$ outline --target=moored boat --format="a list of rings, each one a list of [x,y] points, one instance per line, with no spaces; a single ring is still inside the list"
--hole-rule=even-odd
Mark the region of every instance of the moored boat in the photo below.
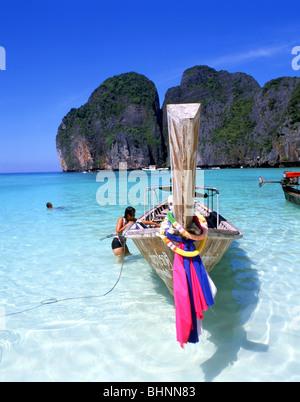
[[[286,200],[295,204],[300,205],[300,188],[299,184],[300,172],[295,171],[293,172],[287,171],[283,173],[283,178],[279,181],[267,181],[260,177],[260,180],[259,187],[261,187],[266,183],[277,183],[281,184]]]
[[[156,171],[157,170],[156,165],[149,165],[149,167],[147,168],[142,168],[143,171]]]
[[[156,165],[149,165],[149,167],[147,168],[142,168],[143,171],[149,172],[162,171],[166,171],[170,169],[168,167],[164,168],[163,167],[157,168]]]
[[[208,234],[203,248],[200,253],[206,271],[210,272],[221,259],[228,249],[233,241],[242,237],[242,232],[219,213],[219,192],[217,188],[195,186],[197,149],[200,114],[200,104],[184,104],[182,105],[168,105],[168,118],[171,168],[172,176],[172,186],[159,186],[146,188],[151,197],[145,197],[145,206],[144,213],[139,219],[147,221],[152,221],[160,224],[164,222],[168,213],[172,209],[178,223],[191,233],[197,233],[197,228],[193,228],[193,217],[199,214],[206,219],[208,227]],[[122,233],[126,238],[130,238],[150,265],[165,283],[171,294],[173,294],[173,275],[174,251],[164,242],[159,234],[160,229],[152,227],[137,227],[137,225],[131,225]],[[152,200],[156,198],[150,194],[156,191],[167,191],[173,196],[173,203],[172,208],[167,199],[156,205],[150,205],[150,209],[146,212],[146,199]],[[196,250],[201,241],[194,242]]]

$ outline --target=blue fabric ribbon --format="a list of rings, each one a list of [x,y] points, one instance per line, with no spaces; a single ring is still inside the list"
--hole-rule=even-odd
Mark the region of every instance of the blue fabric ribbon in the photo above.
[[[140,229],[138,226],[139,223],[144,229],[149,229],[143,222],[139,221],[135,223],[136,227],[136,229]]]

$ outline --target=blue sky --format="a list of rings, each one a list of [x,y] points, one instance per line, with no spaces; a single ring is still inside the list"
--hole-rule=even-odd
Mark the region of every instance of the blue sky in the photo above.
[[[272,1],[197,1],[119,1],[115,0],[97,1],[18,1],[11,0],[0,5],[0,46],[5,49],[6,69],[0,71],[0,173],[13,172],[61,171],[55,145],[57,129],[66,113],[73,107],[78,107],[85,103],[93,90],[109,77],[119,74],[134,71],[145,75],[155,83],[162,104],[166,90],[179,84],[184,70],[195,65],[208,65],[218,70],[239,71],[252,75],[261,86],[271,79],[283,76],[300,76],[300,70],[292,70],[292,49],[300,44],[300,0]]]

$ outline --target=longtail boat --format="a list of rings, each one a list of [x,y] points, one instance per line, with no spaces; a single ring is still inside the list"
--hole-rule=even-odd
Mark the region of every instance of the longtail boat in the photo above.
[[[193,218],[196,214],[200,214],[206,219],[208,226],[208,234],[203,248],[200,255],[207,273],[211,271],[215,265],[219,262],[234,240],[242,238],[242,232],[219,213],[219,193],[218,188],[195,186],[197,163],[197,151],[200,115],[200,104],[179,104],[167,106],[170,151],[171,173],[171,186],[160,186],[148,187],[145,192],[149,197],[145,196],[145,208],[144,213],[138,220],[152,221],[160,224],[164,222],[170,209],[170,204],[167,199],[155,205],[150,205],[150,209],[146,211],[147,199],[154,200],[151,194],[158,190],[167,191],[173,195],[173,212],[177,222],[192,233],[197,231],[193,226]],[[124,230],[123,236],[132,240],[149,264],[164,282],[173,296],[173,272],[174,252],[162,239],[159,235],[160,229],[152,227],[136,227],[139,225],[131,225]],[[200,242],[195,242],[195,246],[197,249]],[[217,207],[215,211],[214,203]]]
[[[300,205],[300,188],[299,184],[300,172],[295,172],[285,171],[281,180],[279,181],[267,181],[260,177],[260,180],[259,187],[261,187],[266,183],[277,183],[281,184],[286,200],[295,204],[296,204]]]

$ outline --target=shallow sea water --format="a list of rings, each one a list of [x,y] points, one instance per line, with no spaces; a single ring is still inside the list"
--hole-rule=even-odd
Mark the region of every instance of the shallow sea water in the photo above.
[[[59,303],[44,305],[19,314],[0,317],[0,381],[171,381],[196,382],[211,381],[300,381],[300,248],[299,243],[300,207],[286,202],[280,184],[267,184],[258,189],[259,175],[268,180],[280,180],[283,169],[230,169],[204,171],[204,185],[218,187],[220,191],[220,213],[242,230],[244,238],[234,242],[224,257],[210,274],[218,289],[214,307],[205,313],[204,334],[198,344],[187,344],[183,350],[176,340],[174,302],[165,286],[142,257],[132,242],[127,242],[132,255],[125,259],[120,281],[110,293],[103,297],[68,300]],[[14,174],[0,175],[0,316],[39,306],[42,300],[104,294],[113,287],[119,277],[121,266],[116,260],[111,250],[111,237],[100,242],[100,238],[114,232],[117,218],[123,215],[125,206],[113,205],[99,206],[96,195],[101,183],[96,181],[96,174],[79,174],[50,173],[46,174]],[[126,187],[126,179],[116,179],[117,197]],[[47,200],[66,209],[49,211],[45,207]],[[143,206],[137,206],[137,217],[143,213]],[[197,171],[197,182],[201,181],[202,171]],[[141,187],[149,183],[141,181]],[[144,198],[140,191],[137,197]]]

